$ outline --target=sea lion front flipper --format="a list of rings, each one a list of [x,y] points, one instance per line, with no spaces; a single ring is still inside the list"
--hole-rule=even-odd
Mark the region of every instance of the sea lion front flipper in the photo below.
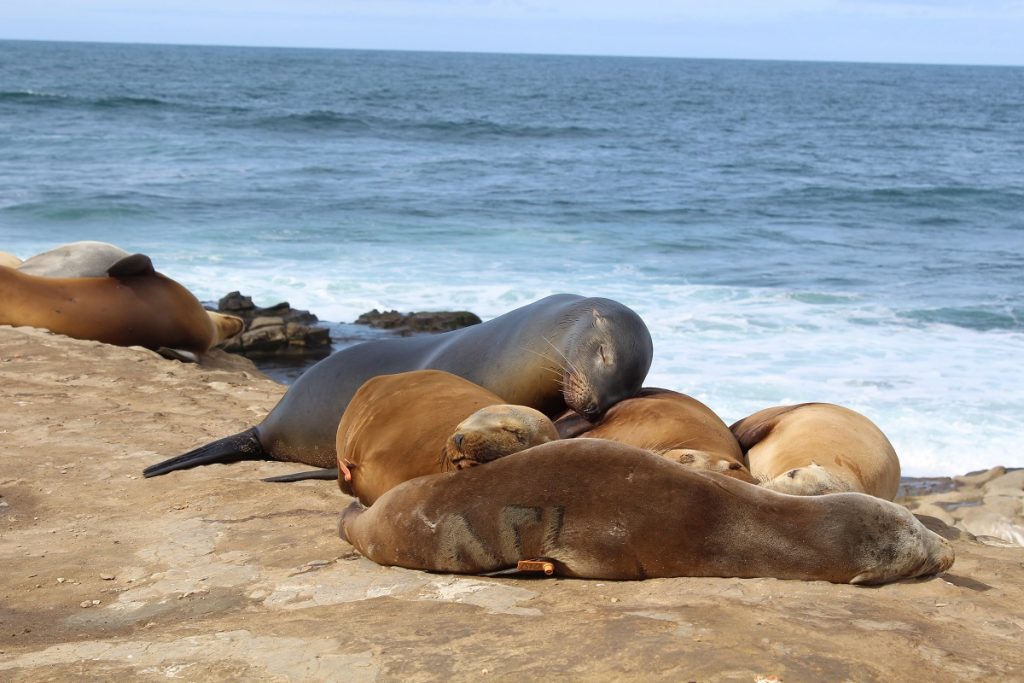
[[[166,460],[146,468],[143,472],[145,478],[161,475],[175,470],[186,469],[202,465],[218,463],[224,464],[250,460],[274,460],[264,450],[259,440],[257,431],[254,427],[239,433],[223,438],[200,447],[186,453]]]
[[[339,473],[338,468],[326,468],[275,476],[262,479],[263,482],[280,483],[288,483],[309,480],[337,480]]]
[[[161,357],[172,360],[188,363],[194,363],[198,364],[200,361],[198,355],[192,352],[181,349],[175,349],[167,347],[159,347],[156,351]]]
[[[154,275],[155,270],[150,257],[137,253],[123,258],[116,262],[107,269],[107,274],[111,277],[120,277]]]

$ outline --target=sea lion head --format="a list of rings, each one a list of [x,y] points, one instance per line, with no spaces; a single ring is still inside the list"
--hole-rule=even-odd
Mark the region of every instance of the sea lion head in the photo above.
[[[567,349],[564,360],[563,397],[567,406],[592,422],[598,421],[611,406],[638,393],[651,365],[653,354],[653,343],[648,329],[637,314],[624,306],[617,306],[601,312],[595,307],[586,312],[575,322],[567,340]]]
[[[486,463],[539,444],[559,439],[558,433],[550,419],[541,412],[527,406],[500,404],[485,407],[475,412],[458,425],[446,444],[442,457],[444,470],[461,469]]]
[[[222,342],[242,332],[245,328],[245,324],[242,318],[236,316],[210,311],[207,312],[214,326],[214,345]]]
[[[741,463],[719,455],[700,450],[679,448],[669,450],[663,453],[664,456],[692,469],[716,472],[749,483],[757,483],[757,481]]]
[[[780,492],[795,495],[820,495],[830,493],[849,492],[858,490],[850,482],[812,460],[810,465],[789,470],[769,481],[761,484],[766,488]]]
[[[850,580],[850,584],[875,584],[894,580],[927,576],[945,571],[953,565],[955,558],[953,547],[947,540],[927,528],[906,508],[901,505],[859,493],[843,493],[821,498],[829,502],[841,500],[857,511],[843,516],[842,527],[833,531],[858,540],[851,547],[859,572]]]

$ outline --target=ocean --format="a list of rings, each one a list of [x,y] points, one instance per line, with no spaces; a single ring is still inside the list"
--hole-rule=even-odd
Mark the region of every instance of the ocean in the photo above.
[[[710,405],[728,424],[769,405],[821,400],[846,405],[875,420],[897,448],[906,476],[943,476],[999,465],[1022,466],[1024,377],[1024,68],[469,54],[0,41],[0,248],[23,258],[72,240],[102,240],[150,255],[157,267],[209,302],[238,289],[263,306],[286,300],[329,321],[347,322],[370,308],[412,310],[468,309],[487,319],[557,291],[613,298],[637,310],[652,331],[656,356],[647,384],[681,390]]]

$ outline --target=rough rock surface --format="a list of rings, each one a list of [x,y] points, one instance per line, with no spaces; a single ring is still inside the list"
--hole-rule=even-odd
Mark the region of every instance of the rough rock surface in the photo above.
[[[388,329],[402,336],[407,336],[420,333],[443,332],[466,327],[480,323],[481,319],[474,313],[466,311],[445,311],[401,313],[395,310],[380,312],[377,308],[359,316],[355,323],[382,329]]]
[[[754,681],[774,676],[783,681],[1019,681],[1024,664],[1024,547],[978,544],[969,534],[926,520],[953,540],[958,560],[949,572],[934,578],[870,588],[773,579],[683,578],[627,582],[450,576],[376,566],[336,537],[336,515],[350,500],[330,481],[271,486],[258,478],[296,470],[288,463],[243,463],[202,467],[144,481],[142,467],[256,422],[272,407],[285,388],[259,376],[243,359],[212,353],[199,366],[167,361],[146,350],[74,340],[31,329],[0,328],[0,681],[133,680],[367,681],[486,680]]]
[[[269,355],[297,355],[312,354],[320,358],[330,352],[330,333],[327,328],[316,325],[318,317],[308,311],[291,308],[286,301],[267,308],[261,308],[254,305],[251,298],[235,291],[220,299],[216,311],[241,317],[246,324],[243,332],[223,342],[219,347],[227,351],[253,357]]]

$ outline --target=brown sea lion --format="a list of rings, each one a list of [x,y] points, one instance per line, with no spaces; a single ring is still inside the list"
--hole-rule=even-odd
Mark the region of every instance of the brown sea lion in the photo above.
[[[198,300],[180,284],[154,271],[149,258],[142,255],[132,255],[114,264],[106,277],[55,278],[30,275],[11,268],[0,267],[0,324],[34,326],[81,339],[89,339],[122,346],[138,345],[153,349],[168,347],[198,353],[206,352],[215,341],[217,332],[215,325]]]
[[[570,409],[597,420],[610,406],[637,393],[651,364],[653,347],[648,329],[636,313],[619,302],[560,293],[519,308],[486,322],[441,334],[370,341],[338,351],[310,368],[294,383],[270,414],[257,426],[144,469],[146,477],[204,464],[248,460],[282,460],[332,468],[336,461],[336,427],[352,396],[368,378],[418,369],[436,369],[454,373],[497,394],[506,403],[530,406],[551,417]]]
[[[14,255],[7,252],[0,251],[0,266],[3,266],[11,268],[18,268],[22,263],[21,259]]]
[[[515,567],[519,561],[542,557],[562,576],[615,580],[686,576],[768,577],[864,584],[879,583],[933,574],[950,568],[954,558],[951,544],[922,525],[905,507],[857,492],[805,498],[781,494],[713,473],[695,471],[641,449],[601,439],[565,439],[537,446],[481,467],[417,478],[395,487],[368,508],[354,502],[340,516],[339,535],[372,561],[414,569],[461,573],[487,573]]]
[[[372,378],[364,383],[353,397],[339,423],[336,442],[339,470],[338,482],[342,491],[369,505],[388,490],[409,479],[452,469],[468,457],[463,451],[449,452],[457,439],[452,437],[461,422],[480,409],[493,409],[505,416],[508,424],[517,427],[522,440],[513,444],[491,439],[500,452],[489,452],[488,456],[497,457],[542,443],[550,438],[549,433],[537,431],[531,422],[516,419],[517,414],[529,417],[531,408],[501,404],[502,399],[495,394],[451,373],[434,370],[419,370]]]
[[[106,277],[110,268],[132,255],[125,250],[112,244],[94,241],[81,241],[66,244],[36,255],[20,263],[17,267],[20,273],[52,278]],[[236,316],[206,311],[214,326],[214,336],[212,347],[244,330],[244,321]]]
[[[444,469],[461,469],[486,463],[540,444],[559,439],[559,435],[552,421],[540,411],[524,406],[501,404],[484,407],[473,413],[457,426],[446,444],[445,458],[449,466]]]
[[[652,387],[642,389],[636,396],[624,400],[611,407],[598,424],[592,424],[574,414],[563,416],[555,423],[562,437],[580,436],[607,439],[650,450],[695,469],[715,471],[751,483],[756,483],[746,466],[741,448],[727,425],[706,405],[694,398],[674,391]]]
[[[848,408],[826,403],[805,403],[764,409],[735,423],[731,427],[747,457],[751,473],[767,488],[796,495],[812,495],[846,491],[861,492],[892,501],[898,492],[900,476],[899,460],[890,442],[877,426],[866,417]]]

